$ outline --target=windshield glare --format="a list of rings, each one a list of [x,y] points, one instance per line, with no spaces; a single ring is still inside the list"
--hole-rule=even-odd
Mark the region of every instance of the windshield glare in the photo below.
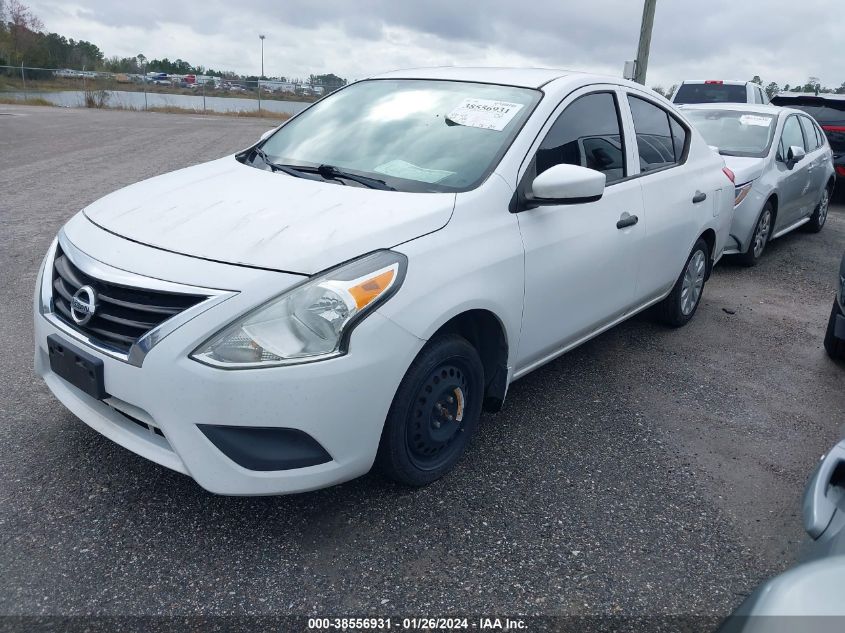
[[[702,110],[688,109],[683,112],[695,126],[709,145],[717,147],[722,154],[735,156],[762,157],[767,156],[775,129],[775,117],[768,114],[744,111],[718,110]]]
[[[379,179],[400,191],[464,191],[477,186],[495,166],[540,98],[541,93],[533,89],[449,81],[421,80],[369,80],[352,85],[325,98],[289,122],[263,143],[262,148],[273,162],[294,166],[332,165],[342,170]]]

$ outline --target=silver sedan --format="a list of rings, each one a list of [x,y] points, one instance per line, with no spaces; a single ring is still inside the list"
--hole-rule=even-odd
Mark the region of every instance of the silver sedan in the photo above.
[[[812,232],[819,232],[824,225],[835,180],[832,151],[824,133],[812,118],[800,110],[757,104],[704,104],[683,106],[682,111],[709,144],[723,156],[726,164],[735,175],[735,207],[730,238],[724,254],[736,254],[747,265],[754,265],[762,255],[768,242],[799,227]]]

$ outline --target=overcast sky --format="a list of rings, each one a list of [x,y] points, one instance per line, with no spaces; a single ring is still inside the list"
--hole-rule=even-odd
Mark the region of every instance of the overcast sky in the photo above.
[[[557,67],[621,75],[624,60],[635,58],[642,7],[642,0],[532,0],[244,0],[153,0],[122,2],[115,0],[24,0],[44,22],[46,29],[97,44],[106,55],[181,58],[195,64],[247,74],[260,73],[260,32],[265,34],[265,75],[295,77],[332,72],[350,80],[397,68],[445,65],[495,65]],[[757,73],[767,82],[804,83],[810,75],[818,76],[824,85],[838,86],[845,82],[845,67],[842,63],[845,35],[845,15],[832,0],[658,0],[647,84],[668,86],[684,78],[750,78]]]

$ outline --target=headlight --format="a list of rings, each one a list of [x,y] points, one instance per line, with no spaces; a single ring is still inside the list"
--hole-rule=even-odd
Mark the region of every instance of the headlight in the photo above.
[[[751,190],[753,182],[749,182],[742,185],[735,187],[735,199],[734,206],[737,207],[745,198]]]
[[[359,321],[398,290],[404,278],[407,260],[404,255],[390,251],[380,251],[314,277],[242,317],[197,348],[191,355],[192,359],[214,366],[234,369],[285,365],[325,359],[343,354],[350,331]]]

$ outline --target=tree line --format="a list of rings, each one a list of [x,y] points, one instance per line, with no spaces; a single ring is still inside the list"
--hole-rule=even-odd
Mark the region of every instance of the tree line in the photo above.
[[[106,56],[98,46],[88,41],[71,39],[57,33],[46,32],[43,22],[31,9],[19,0],[0,0],[0,66],[25,66],[29,68],[86,70],[128,74],[142,74],[153,72],[182,75],[193,74],[232,79],[243,79],[240,75],[232,71],[212,69],[180,59],[148,59],[142,53],[132,57]],[[310,74],[307,83],[337,88],[346,84],[347,80],[330,73],[319,75]],[[295,83],[306,83],[300,79],[277,77],[271,79]],[[38,77],[38,71],[30,71],[29,76]],[[247,80],[259,80],[258,76],[248,76]]]

